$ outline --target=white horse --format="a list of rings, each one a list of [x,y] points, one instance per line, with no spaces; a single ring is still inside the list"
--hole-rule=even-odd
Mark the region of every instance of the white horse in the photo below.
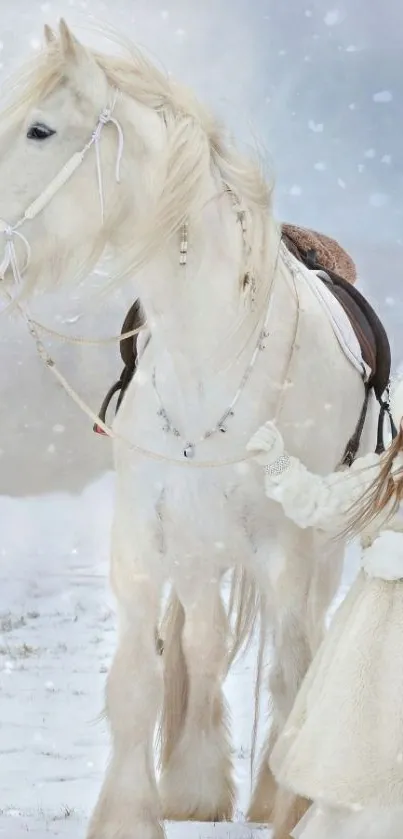
[[[271,190],[257,166],[238,155],[226,142],[217,123],[186,89],[173,83],[129,44],[126,58],[85,50],[62,21],[57,36],[46,27],[46,45],[11,88],[11,104],[0,117],[0,215],[4,241],[3,279],[17,280],[26,295],[39,286],[86,278],[107,247],[116,280],[127,279],[142,302],[151,335],[114,424],[117,489],[110,577],[120,612],[119,644],[107,680],[107,712],[112,734],[112,755],[89,829],[89,839],[161,839],[163,818],[209,820],[232,818],[235,792],[222,683],[232,654],[250,629],[255,613],[254,586],[273,627],[274,651],[269,684],[273,703],[272,722],[249,812],[251,821],[275,820],[277,837],[287,836],[297,818],[298,803],[289,801],[277,790],[268,768],[268,756],[290,710],[303,677],[322,636],[325,613],[339,581],[344,548],[314,532],[300,532],[264,494],[262,469],[246,457],[246,443],[265,420],[276,416],[289,449],[315,471],[325,474],[336,467],[357,422],[364,396],[362,376],[344,354],[331,325],[304,272],[284,248],[271,210]],[[174,589],[166,620],[165,681],[154,641],[163,588],[168,580]],[[231,639],[220,587],[223,575],[232,568],[235,573],[235,639]],[[153,758],[153,734],[163,704],[161,777],[158,789]],[[372,427],[366,426],[364,449],[372,447]]]

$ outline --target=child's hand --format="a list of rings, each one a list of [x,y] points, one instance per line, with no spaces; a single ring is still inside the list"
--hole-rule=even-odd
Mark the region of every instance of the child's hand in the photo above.
[[[260,427],[247,444],[247,451],[256,452],[255,461],[261,465],[268,466],[278,460],[284,453],[284,442],[281,434],[275,425],[272,421],[268,421],[267,423]]]

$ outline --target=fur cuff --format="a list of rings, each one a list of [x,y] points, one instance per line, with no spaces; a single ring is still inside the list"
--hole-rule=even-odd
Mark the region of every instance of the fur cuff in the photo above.
[[[363,552],[361,563],[363,569],[368,576],[385,580],[386,581],[394,581],[403,580],[403,533],[385,530],[377,537],[370,547],[366,548]]]

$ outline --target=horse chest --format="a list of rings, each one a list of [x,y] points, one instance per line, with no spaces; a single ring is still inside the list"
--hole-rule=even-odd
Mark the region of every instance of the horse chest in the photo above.
[[[143,549],[147,554],[157,547],[159,555],[163,555],[170,566],[174,567],[176,562],[193,568],[197,560],[210,563],[212,572],[235,563],[242,563],[252,558],[273,532],[273,515],[272,506],[265,496],[262,468],[249,463],[217,469],[183,469],[165,464],[137,462],[136,466],[127,472],[122,497],[130,513],[130,525],[136,545],[143,541]]]

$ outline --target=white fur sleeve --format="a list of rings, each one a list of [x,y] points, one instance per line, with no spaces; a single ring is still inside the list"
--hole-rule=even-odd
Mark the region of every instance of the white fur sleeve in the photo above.
[[[349,470],[336,472],[324,477],[309,472],[298,459],[290,457],[290,466],[278,475],[267,475],[265,484],[267,496],[281,504],[286,515],[301,528],[311,527],[336,533],[348,523],[348,515],[352,506],[370,486],[378,475],[380,468],[378,455],[370,454],[357,460]]]

